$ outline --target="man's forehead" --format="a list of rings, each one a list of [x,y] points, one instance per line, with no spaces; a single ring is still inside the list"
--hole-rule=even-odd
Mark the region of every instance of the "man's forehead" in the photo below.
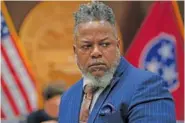
[[[110,33],[106,32],[98,33],[100,32],[94,32],[90,33],[92,32],[87,33],[89,32],[85,32],[78,35],[78,40],[81,42],[98,41],[108,39],[110,38]]]
[[[104,21],[91,21],[86,23],[82,23],[78,26],[77,33],[78,34],[86,34],[90,33],[90,34],[94,32],[96,33],[98,31],[102,33],[112,32],[113,29],[109,23]]]
[[[79,24],[76,31],[76,39],[74,40],[79,40],[81,41],[82,39],[86,40],[91,39],[91,40],[95,38],[99,40],[100,39],[108,36],[109,37],[113,38],[114,36],[115,38],[114,33],[115,33],[113,27],[109,22],[102,20],[98,20],[94,21],[91,21],[84,23]]]
[[[94,40],[92,40],[92,37],[90,40],[87,36],[87,38],[81,38],[79,41],[79,43],[92,43]],[[99,42],[103,42],[109,39],[109,38],[110,37],[106,36],[101,37],[103,36],[100,37],[96,39],[95,40],[97,40]]]
[[[101,24],[110,23],[104,20],[93,20],[95,21],[90,21],[85,23],[91,23],[89,24],[93,23],[97,24]]]
[[[78,26],[78,29],[83,28],[88,28],[89,26],[93,27],[97,27],[106,26],[111,27],[111,24],[109,22],[102,20],[93,20],[95,21],[90,21],[82,23],[81,22]]]

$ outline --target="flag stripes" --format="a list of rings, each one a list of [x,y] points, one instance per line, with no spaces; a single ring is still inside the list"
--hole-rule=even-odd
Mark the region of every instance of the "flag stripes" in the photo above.
[[[8,67],[8,66],[5,61],[3,55],[2,58],[2,80],[3,78],[8,89],[11,94],[11,96],[16,104],[16,105],[19,110],[19,114],[23,114],[27,112],[24,111],[28,111],[26,109],[25,103],[25,100],[22,95],[20,90],[14,78],[11,73],[9,68]],[[8,101],[7,97],[9,96],[5,93],[6,99],[3,99]],[[7,106],[3,106],[4,104],[3,102],[2,105],[2,107],[6,107]]]
[[[22,97],[23,95],[25,102],[26,100],[26,109],[29,111],[31,111],[31,108],[30,103],[28,99],[28,96],[25,91],[23,86],[20,81],[20,78],[18,78],[17,74],[14,68],[13,69],[13,65],[9,62],[11,61],[9,60],[4,48],[2,46],[2,57],[3,55],[8,66],[10,71],[12,72],[8,74],[12,75],[10,74],[12,74],[14,78],[17,85],[18,85],[20,92],[21,90]],[[11,57],[10,55],[9,59]]]
[[[12,41],[15,40],[11,37],[7,37],[2,43],[4,45],[5,49],[10,49],[6,51],[9,59],[10,59],[10,62],[15,70],[16,76],[21,80],[19,80],[21,84],[21,85],[25,87],[25,91],[27,91],[23,94],[29,94],[29,98],[27,99],[26,100],[28,104],[28,109],[30,112],[32,108],[36,108],[35,101],[35,97],[34,97],[36,94],[34,90],[35,90],[34,82],[31,79],[31,78],[28,73],[21,58],[20,53],[19,53],[17,48],[16,47],[15,43]],[[28,97],[27,95],[26,97]],[[24,88],[23,89],[24,91]]]
[[[4,120],[5,116],[4,113],[1,108],[1,118],[3,118]]]
[[[17,116],[19,113],[18,109],[11,94],[9,90],[7,85],[6,85],[4,80],[3,79],[2,77],[1,81],[1,85],[4,93],[5,92],[7,96],[7,98],[9,101],[11,105],[11,109],[12,108],[15,115]]]

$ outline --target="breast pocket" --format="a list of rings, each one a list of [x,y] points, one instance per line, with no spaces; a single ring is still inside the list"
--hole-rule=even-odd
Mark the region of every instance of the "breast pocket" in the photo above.
[[[115,108],[112,104],[108,103],[109,104],[105,104],[104,107],[103,105],[99,112],[99,117],[103,123],[124,123],[122,117],[121,118],[121,114],[120,110]]]

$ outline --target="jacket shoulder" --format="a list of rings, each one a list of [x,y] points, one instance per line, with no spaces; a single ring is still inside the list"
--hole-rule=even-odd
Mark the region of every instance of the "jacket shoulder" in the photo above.
[[[131,76],[132,76],[133,79],[139,81],[137,82],[142,82],[154,77],[156,77],[160,79],[163,79],[157,74],[153,73],[149,71],[147,71],[143,69],[137,68],[132,66],[130,71],[128,75]]]
[[[78,81],[68,89],[66,90],[62,96],[62,100],[66,98],[68,98],[75,95],[74,94],[74,93],[78,93],[79,89],[82,87],[83,81],[82,79]]]

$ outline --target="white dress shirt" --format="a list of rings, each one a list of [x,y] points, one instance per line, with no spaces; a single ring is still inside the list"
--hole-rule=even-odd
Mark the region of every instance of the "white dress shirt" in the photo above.
[[[98,98],[105,88],[106,86],[104,88],[102,87],[97,90],[94,94],[93,99],[91,104],[90,111],[91,112]],[[85,85],[89,84],[89,81],[88,80],[84,78],[83,83],[83,88],[84,90]],[[83,100],[81,104],[82,106],[83,102]],[[84,97],[83,98],[84,100]]]

